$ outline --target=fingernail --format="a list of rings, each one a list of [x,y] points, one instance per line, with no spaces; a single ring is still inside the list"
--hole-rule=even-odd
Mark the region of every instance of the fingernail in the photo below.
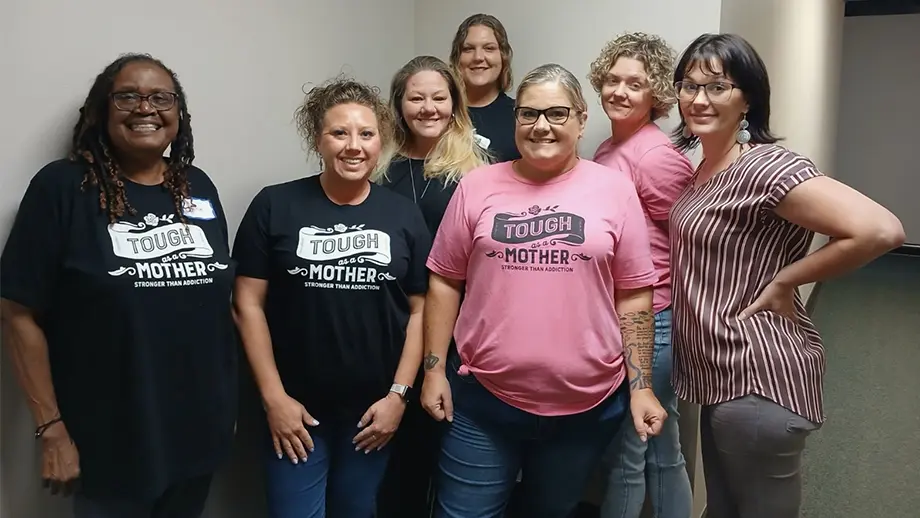
[[[320,424],[318,420],[314,419],[313,419],[312,423],[315,427],[316,426]]]
[[[360,428],[364,425],[362,423],[360,420],[357,424],[357,427]]]
[[[307,461],[307,457],[305,455],[301,460],[303,461],[301,462],[305,462]]]
[[[361,448],[359,447],[361,446],[356,446],[355,449],[356,453],[358,450],[359,452]]]
[[[280,461],[283,457],[283,454],[279,454],[281,453],[277,454],[277,457]]]

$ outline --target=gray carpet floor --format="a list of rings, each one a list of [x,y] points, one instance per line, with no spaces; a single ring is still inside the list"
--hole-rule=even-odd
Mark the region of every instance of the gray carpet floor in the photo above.
[[[823,336],[828,357],[825,393],[828,419],[823,428],[812,435],[805,453],[803,518],[920,518],[920,257],[888,255],[848,276],[824,284],[819,292],[813,318]]]

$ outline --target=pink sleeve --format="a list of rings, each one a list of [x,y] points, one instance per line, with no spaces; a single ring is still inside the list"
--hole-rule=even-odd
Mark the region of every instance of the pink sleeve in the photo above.
[[[671,208],[676,200],[687,187],[693,174],[693,168],[691,163],[685,156],[675,149],[669,146],[662,145],[649,150],[639,161],[633,175],[636,181],[637,192],[643,205],[651,218],[656,221],[667,220]]]
[[[615,287],[622,289],[634,289],[652,286],[658,279],[652,260],[648,229],[642,209],[637,197],[634,193],[630,193],[624,197],[625,205],[617,243],[614,253],[612,271]]]
[[[467,267],[472,247],[473,234],[472,225],[467,215],[464,186],[462,181],[458,186],[448,205],[435,237],[427,262],[429,270],[444,277],[457,280],[466,280]]]

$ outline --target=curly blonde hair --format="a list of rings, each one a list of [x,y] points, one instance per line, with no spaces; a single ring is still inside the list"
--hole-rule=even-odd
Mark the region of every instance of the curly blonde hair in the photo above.
[[[322,134],[325,114],[335,106],[351,103],[367,107],[375,113],[382,146],[381,155],[371,176],[371,181],[386,171],[395,152],[395,120],[388,104],[381,96],[379,88],[342,76],[327,80],[321,85],[313,88],[306,92],[303,104],[296,110],[294,118],[298,131],[308,150],[321,158],[318,145]]]
[[[667,116],[672,107],[678,102],[672,80],[676,57],[676,52],[661,37],[640,32],[622,34],[614,40],[607,43],[590,67],[590,71],[587,77],[595,91],[599,94],[609,71],[619,58],[624,57],[638,60],[643,63],[654,100],[651,115],[653,121]]]

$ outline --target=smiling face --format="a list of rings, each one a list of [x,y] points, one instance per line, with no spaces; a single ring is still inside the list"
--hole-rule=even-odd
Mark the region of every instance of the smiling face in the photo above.
[[[179,127],[179,102],[175,95],[175,86],[170,75],[156,64],[140,61],[127,64],[115,77],[109,102],[107,130],[111,141],[117,153],[125,155],[148,154],[162,154],[176,137]]]
[[[724,75],[721,63],[713,61],[701,66],[698,62],[691,65],[684,76],[682,81],[693,86],[681,88],[678,92],[680,111],[686,125],[693,134],[704,139],[714,136],[732,139],[739,128],[740,122],[749,108],[742,91],[734,86],[732,78]]]
[[[584,131],[586,114],[577,112],[571,96],[563,86],[556,82],[545,82],[532,85],[519,94],[517,102],[518,107],[516,119],[515,141],[524,161],[528,166],[540,171],[563,171],[570,162],[577,159],[577,144]],[[552,110],[544,115],[540,115],[533,124],[526,119],[538,111],[551,108],[569,108],[568,118],[562,123],[562,110]]]
[[[323,120],[322,134],[318,142],[318,150],[325,166],[325,172],[333,174],[346,181],[366,181],[374,170],[380,157],[382,145],[377,118],[373,110],[366,106],[352,103],[338,104],[326,111]]]
[[[644,64],[636,59],[625,57],[619,57],[610,69],[601,88],[600,95],[605,112],[613,123],[638,123],[651,120],[651,113],[654,102],[654,97],[652,91],[649,87],[648,76]]]
[[[499,44],[493,30],[487,26],[475,25],[469,28],[466,38],[462,44],[458,69],[467,88],[499,87],[499,79],[502,71],[503,61]]]
[[[426,70],[414,74],[407,79],[405,92],[401,102],[401,109],[404,120],[413,139],[436,140],[446,131],[453,112],[453,104],[447,80],[438,72]]]

